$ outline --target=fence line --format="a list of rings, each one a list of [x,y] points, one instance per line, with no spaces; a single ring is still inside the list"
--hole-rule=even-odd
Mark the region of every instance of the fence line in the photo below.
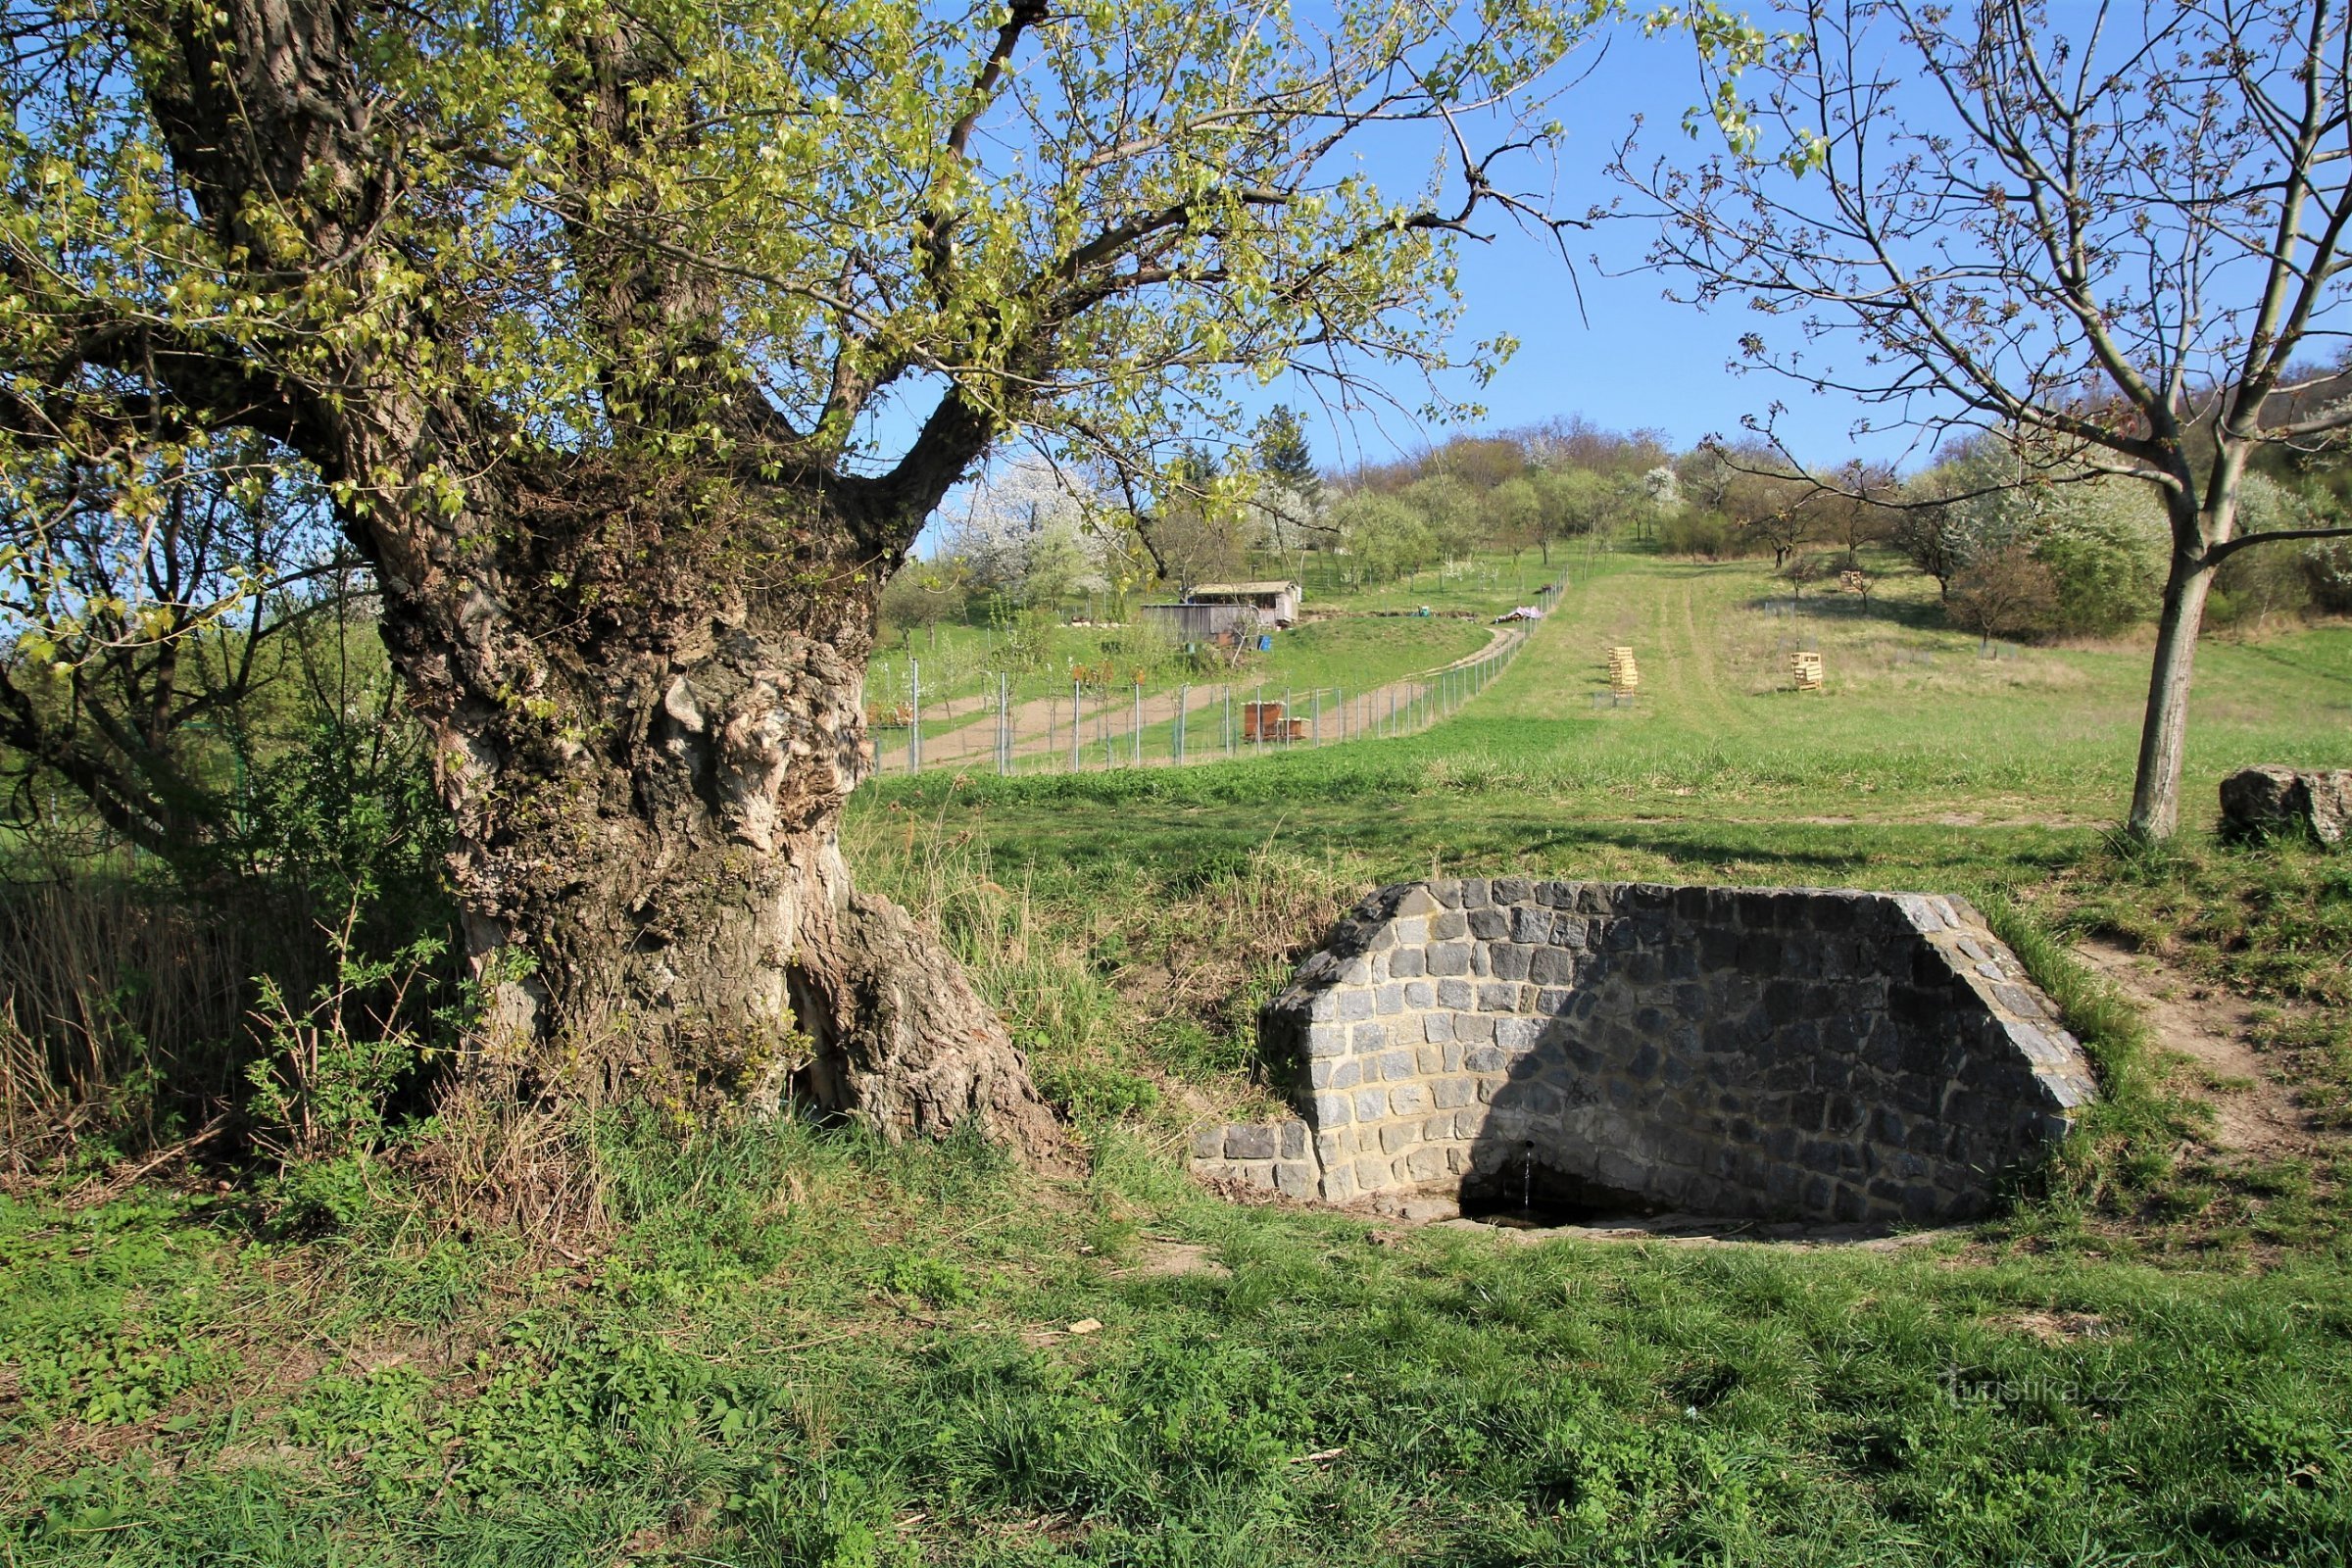
[[[996,675],[991,690],[925,706],[918,663],[909,670],[905,748],[875,736],[876,772],[995,771],[1002,775],[1137,766],[1190,765],[1277,750],[1416,734],[1456,711],[1507,669],[1532,635],[1529,625],[1513,622],[1484,649],[1453,663],[1352,691],[1340,685],[1269,692],[1266,683],[1181,683],[1172,690],[1148,694],[1140,682],[1106,688],[1073,680],[1067,693],[1015,702],[1009,676]],[[1555,583],[1536,595],[1535,607],[1546,615],[1557,606],[1563,584]]]

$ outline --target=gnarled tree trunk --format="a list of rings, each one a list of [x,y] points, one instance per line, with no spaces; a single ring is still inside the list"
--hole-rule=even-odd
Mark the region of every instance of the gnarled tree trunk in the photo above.
[[[895,562],[864,559],[839,505],[793,491],[644,494],[645,483],[573,465],[464,528],[478,547],[410,577],[388,562],[386,636],[437,735],[441,783],[458,829],[454,867],[473,958],[493,1001],[476,1070],[524,1091],[572,1101],[646,1100],[694,1113],[792,1097],[897,1133],[939,1134],[969,1120],[1040,1156],[1057,1143],[1054,1118],[1035,1093],[1022,1057],[938,939],[886,900],[857,892],[836,841],[842,804],[868,767],[860,699],[880,582]]]

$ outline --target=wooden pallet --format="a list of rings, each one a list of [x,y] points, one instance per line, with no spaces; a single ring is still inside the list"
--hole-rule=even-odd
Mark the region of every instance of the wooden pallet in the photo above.
[[[1639,691],[1640,675],[1633,648],[1626,646],[1618,646],[1610,649],[1607,660],[1609,685],[1613,692],[1629,694]]]

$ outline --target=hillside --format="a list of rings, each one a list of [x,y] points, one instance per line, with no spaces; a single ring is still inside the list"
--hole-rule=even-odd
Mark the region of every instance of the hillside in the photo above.
[[[1779,616],[1762,569],[1623,555],[1574,572],[1561,608],[1492,688],[1428,732],[1208,766],[891,781],[861,797],[849,826],[855,860],[948,929],[1071,1115],[1088,1173],[1037,1179],[973,1145],[894,1149],[795,1123],[684,1140],[654,1124],[610,1123],[597,1165],[609,1225],[458,1231],[389,1192],[346,1232],[317,1240],[274,1234],[244,1197],[198,1191],[0,1201],[0,1436],[8,1551],[20,1562],[316,1561],[324,1542],[344,1562],[1123,1563],[2079,1561],[2086,1542],[2147,1560],[2333,1562],[2352,1546],[2352,1396],[2342,1218],[2352,893],[2339,859],[2289,845],[2125,858],[2103,847],[2125,784],[2141,655],[2131,646],[2023,650],[1994,660],[1920,614],[1923,586]],[[1252,1073],[1250,1012],[1341,904],[1388,878],[1515,871],[1968,891],[1989,908],[2099,1056],[2110,1101],[1992,1225],[1860,1242],[1560,1238],[1219,1201],[1187,1184],[1178,1159],[1194,1120],[1265,1101]],[[2254,760],[2352,763],[2352,630],[2322,627],[2204,651],[2194,788]],[[1639,707],[1595,709],[1602,647],[1625,642],[1642,661]],[[2249,1079],[2166,1054],[2219,1018]],[[1825,693],[1783,690],[1787,641],[1824,652]],[[2067,952],[2091,941],[2140,1002],[2130,1003]],[[2246,1114],[2271,1117],[2284,1137],[2242,1144]]]

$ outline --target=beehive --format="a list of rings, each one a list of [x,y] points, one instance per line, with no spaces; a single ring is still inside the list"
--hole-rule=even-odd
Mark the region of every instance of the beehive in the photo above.
[[[1799,651],[1790,655],[1791,668],[1795,689],[1799,691],[1817,691],[1822,689],[1824,674],[1823,657],[1819,652]]]
[[[1640,676],[1633,649],[1627,646],[1617,646],[1610,650],[1607,663],[1609,684],[1613,692],[1630,693],[1639,690]]]

